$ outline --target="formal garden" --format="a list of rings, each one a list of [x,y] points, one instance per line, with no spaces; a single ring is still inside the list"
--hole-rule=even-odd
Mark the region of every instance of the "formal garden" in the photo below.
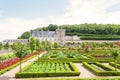
[[[8,54],[4,54],[0,55],[0,72],[1,76],[18,66],[19,68],[19,70],[15,72],[14,77],[16,79],[25,79],[27,78],[28,80],[32,78],[43,79],[50,79],[50,78],[54,80],[54,78],[60,78],[60,80],[67,80],[68,77],[73,77],[69,80],[79,80],[86,79],[90,80],[94,79],[95,80],[99,79],[102,80],[102,79],[107,80],[110,76],[111,80],[119,79],[120,73],[120,54],[119,56],[120,50],[119,51],[120,45],[120,43],[118,42],[112,43],[114,42],[108,43],[109,42],[99,43],[94,42],[78,43],[67,43],[66,45],[59,47],[60,46],[56,43],[52,44],[49,42],[47,42],[47,46],[45,42],[39,42],[39,40],[32,38],[31,37],[31,41],[29,45],[18,44],[14,43],[11,47],[13,49],[13,53]],[[21,64],[33,58],[34,58],[35,58],[35,60],[30,62],[30,63],[23,67]],[[90,74],[93,75],[95,77],[85,77],[84,79],[83,73],[83,69],[88,72],[90,73],[88,74],[84,74],[84,75],[89,76],[89,75]],[[44,54],[40,54],[43,53],[44,51]]]

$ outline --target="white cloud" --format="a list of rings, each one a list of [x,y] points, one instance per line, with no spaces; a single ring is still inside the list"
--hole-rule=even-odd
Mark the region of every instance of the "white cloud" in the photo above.
[[[29,31],[30,29],[34,29],[38,27],[41,27],[46,26],[50,24],[56,24],[60,25],[65,24],[75,24],[86,23],[84,22],[89,23],[112,23],[119,24],[120,22],[120,11],[114,12],[110,12],[110,13],[105,9],[107,9],[113,5],[120,3],[120,0],[68,0],[69,5],[68,6],[66,9],[66,13],[64,15],[56,16],[51,16],[43,18],[32,19],[32,20],[16,18],[12,18],[0,19],[0,40],[7,39],[16,38],[20,35],[25,31]]]
[[[34,29],[38,27],[46,26],[49,24],[43,19],[37,19],[29,20],[23,19],[13,18],[9,18],[7,19],[1,19],[0,22],[0,40],[7,39],[13,39],[14,37],[14,39],[21,35],[23,32],[28,31],[31,29]]]

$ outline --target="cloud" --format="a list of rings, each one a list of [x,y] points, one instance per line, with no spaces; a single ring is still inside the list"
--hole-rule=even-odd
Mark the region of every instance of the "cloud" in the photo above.
[[[7,19],[0,19],[0,40],[9,39],[14,39],[21,35],[23,32],[28,31],[31,29],[36,29],[34,28],[46,26],[49,24],[46,22],[47,21],[41,18],[42,19],[35,19],[29,20],[25,19],[13,18],[9,18]]]
[[[114,12],[109,12],[106,10],[110,7],[117,5],[119,2],[120,4],[120,0],[98,0],[100,1],[96,0],[68,0],[69,4],[68,9],[67,7],[66,12],[63,17],[62,15],[61,17],[62,19],[57,18],[60,19],[58,20],[58,24],[60,21],[59,20],[62,20],[62,22],[60,23],[74,24],[87,23],[101,23],[105,24],[110,23],[118,24],[120,23],[120,19],[119,14],[120,16],[120,11],[115,12],[113,11]]]
[[[38,27],[41,27],[46,26],[50,24],[55,24],[59,25],[66,24],[72,24],[89,23],[101,23],[105,24],[109,23],[114,24],[112,23],[117,24],[119,24],[120,22],[120,11],[114,12],[114,11],[109,12],[108,9],[112,8],[112,6],[116,6],[119,2],[120,4],[120,0],[68,0],[68,5],[66,9],[65,7],[65,14],[57,16],[48,16],[43,18],[31,19],[26,19],[14,18],[10,18],[0,19],[0,40],[7,39],[17,38],[19,36],[25,31],[29,31],[30,29],[34,29]]]

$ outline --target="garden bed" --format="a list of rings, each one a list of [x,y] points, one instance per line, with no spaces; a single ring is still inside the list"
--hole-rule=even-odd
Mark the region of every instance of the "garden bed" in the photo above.
[[[95,74],[101,76],[120,76],[120,71],[115,72],[114,68],[110,66],[107,66],[103,64],[98,62],[94,63],[91,63],[83,62],[83,66],[90,70],[91,71]]]
[[[30,64],[24,68],[23,69],[21,73],[20,72],[16,73],[15,77],[18,78],[27,78],[42,77],[51,77],[56,76],[54,77],[61,76],[79,76],[80,74],[80,73],[73,63],[71,62],[67,63],[63,62],[34,62]]]

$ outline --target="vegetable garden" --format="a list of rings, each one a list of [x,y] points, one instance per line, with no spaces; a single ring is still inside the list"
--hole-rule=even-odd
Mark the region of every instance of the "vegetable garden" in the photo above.
[[[24,68],[23,69],[21,73],[20,72],[16,73],[16,77],[19,78],[23,78],[38,77],[45,77],[60,76],[79,76],[80,74],[80,73],[72,62],[67,63],[61,62],[35,62],[30,64]]]

